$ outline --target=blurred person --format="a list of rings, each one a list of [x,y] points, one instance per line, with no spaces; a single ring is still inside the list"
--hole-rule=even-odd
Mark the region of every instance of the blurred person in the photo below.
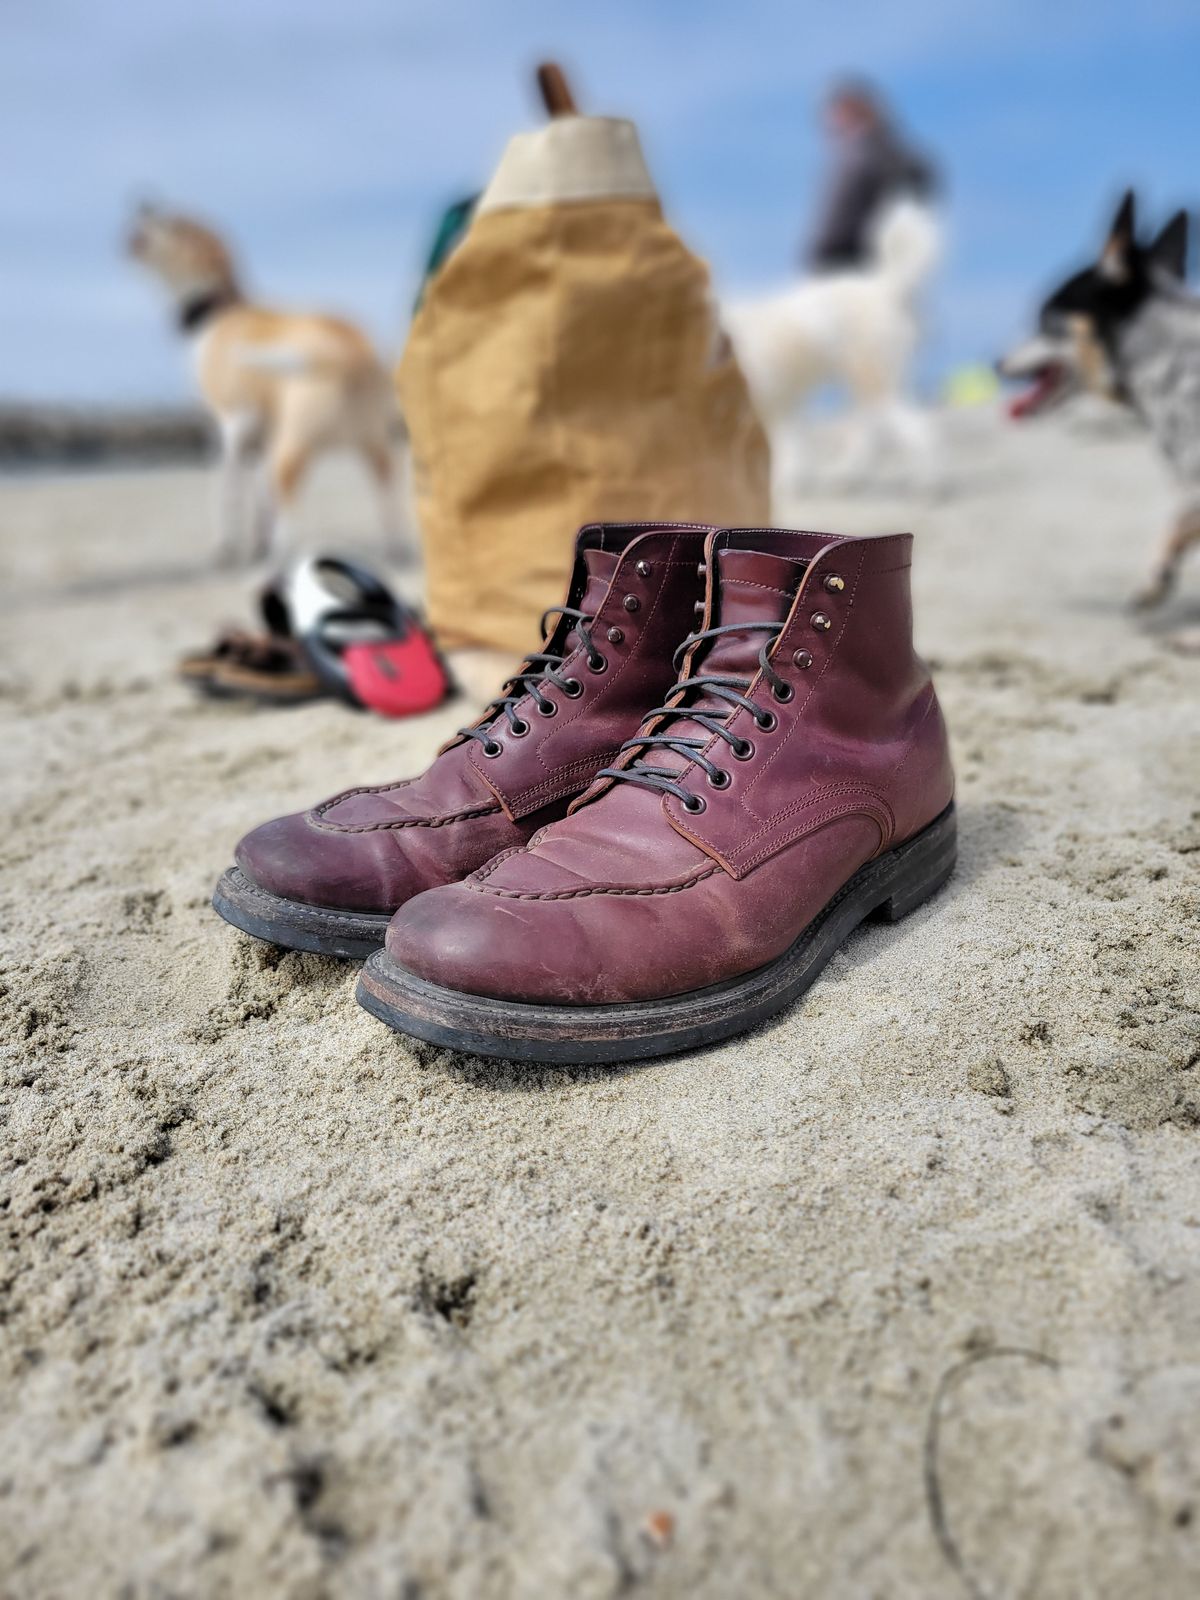
[[[942,483],[943,471],[934,423],[912,394],[912,369],[921,336],[920,296],[940,258],[943,230],[931,208],[909,196],[891,197],[870,219],[864,235],[864,256],[856,264],[811,275],[774,292],[722,305],[722,321],[731,338],[757,410],[771,440],[776,494],[786,494],[799,474],[797,423],[806,405],[828,385],[842,392],[850,402],[844,442],[829,464],[829,475],[849,486],[877,478],[881,461],[889,454],[902,458],[916,483],[930,489]]]
[[[807,263],[813,271],[836,271],[860,267],[870,260],[873,227],[889,203],[903,198],[931,202],[938,185],[933,165],[906,142],[881,94],[864,80],[846,79],[836,85],[826,101],[825,122],[832,144],[832,164],[807,253]]]

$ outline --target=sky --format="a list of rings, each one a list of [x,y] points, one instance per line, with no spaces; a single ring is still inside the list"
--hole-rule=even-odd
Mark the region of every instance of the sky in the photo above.
[[[133,403],[189,399],[189,366],[157,288],[120,255],[120,237],[133,203],[143,195],[211,218],[233,239],[253,290],[274,303],[335,310],[357,317],[386,351],[399,351],[422,256],[442,205],[483,186],[510,133],[540,121],[531,88],[533,63],[550,56],[566,66],[585,110],[634,117],[669,216],[692,248],[710,262],[721,293],[778,285],[794,272],[825,155],[816,111],[830,76],[866,72],[889,93],[911,135],[944,167],[950,247],[933,296],[926,378],[995,354],[1022,331],[1041,290],[1088,257],[1124,184],[1135,183],[1150,222],[1183,204],[1200,210],[1200,5],[1196,0],[1056,0],[915,0],[876,6],[857,0],[605,0],[598,6],[523,0],[0,0],[0,398]]]

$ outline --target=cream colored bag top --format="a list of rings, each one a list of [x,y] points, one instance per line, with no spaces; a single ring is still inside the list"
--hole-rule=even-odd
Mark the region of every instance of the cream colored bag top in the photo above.
[[[768,448],[729,344],[717,324],[707,273],[665,221],[632,124],[624,120],[569,116],[512,139],[461,243],[427,286],[398,371],[401,399],[412,437],[420,524],[426,554],[429,618],[443,646],[485,645],[521,654],[537,647],[539,615],[564,597],[577,526],[595,520],[688,520],[747,525],[769,521]]]

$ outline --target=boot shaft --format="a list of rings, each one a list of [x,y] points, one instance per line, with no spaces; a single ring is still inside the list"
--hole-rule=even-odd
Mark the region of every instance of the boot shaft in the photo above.
[[[910,576],[912,535],[860,538],[773,529],[725,529],[710,535],[705,547],[705,595],[697,632],[733,626],[735,631],[697,640],[681,653],[681,683],[699,686],[677,690],[666,703],[717,712],[731,739],[713,732],[712,725],[676,715],[649,721],[638,734],[699,741],[695,750],[630,748],[618,766],[654,766],[676,782],[661,793],[661,809],[672,826],[738,877],[839,817],[863,814],[878,826],[881,851],[911,836],[945,808],[954,791],[946,733],[928,669],[913,649]],[[738,681],[750,705],[732,708],[703,687],[705,679]],[[604,778],[575,803],[578,809],[602,795],[610,782]]]
[[[740,877],[790,845],[846,815],[870,816],[880,829],[880,853],[914,834],[939,814],[952,799],[953,781],[946,731],[928,668],[913,648],[911,586],[912,536],[834,537],[817,533],[737,529],[711,535],[707,548],[706,619],[728,610],[722,570],[735,574],[737,614],[747,615],[747,552],[789,562],[797,583],[789,605],[763,587],[761,616],[781,624],[767,659],[779,682],[771,686],[759,671],[746,693],[776,720],[771,734],[761,735],[748,711],[736,712],[729,729],[754,748],[750,758],[729,763],[730,788],[693,816],[674,795],[665,799],[668,820]]]
[[[578,791],[633,732],[647,709],[658,703],[674,681],[673,652],[694,625],[704,592],[703,552],[715,529],[699,524],[593,524],[580,530],[566,606],[585,611],[588,621],[562,617],[548,632],[542,651],[563,657],[555,672],[563,684],[546,682],[512,706],[513,715],[486,713],[479,726],[489,725],[490,742],[473,741],[466,758],[512,819],[522,819]]]

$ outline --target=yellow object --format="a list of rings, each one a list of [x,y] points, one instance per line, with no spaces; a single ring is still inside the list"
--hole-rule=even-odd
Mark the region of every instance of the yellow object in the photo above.
[[[995,400],[1000,388],[996,373],[988,365],[976,364],[957,369],[946,377],[943,393],[947,404],[955,407],[966,408],[988,404]]]
[[[419,515],[426,555],[428,616],[442,644],[528,651],[542,611],[562,600],[577,526],[587,521],[665,519],[753,525],[769,521],[769,451],[730,346],[717,325],[707,271],[665,222],[631,123],[567,116],[512,141],[464,239],[427,287],[397,374],[412,441]]]

